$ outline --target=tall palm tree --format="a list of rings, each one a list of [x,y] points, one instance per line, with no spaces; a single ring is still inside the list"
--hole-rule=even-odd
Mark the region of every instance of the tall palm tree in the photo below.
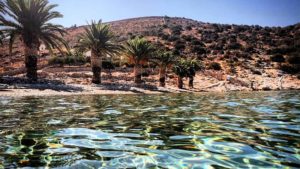
[[[1,0],[0,2],[0,18],[2,18],[4,13],[4,7],[5,7],[3,2]],[[4,37],[4,35],[2,31],[0,29],[0,44],[2,44],[2,40]],[[1,23],[0,21],[0,25],[3,25]]]
[[[122,47],[114,42],[114,36],[108,25],[104,24],[100,21],[97,23],[93,21],[92,21],[91,25],[90,25],[85,28],[85,32],[83,34],[79,35],[79,47],[85,49],[91,50],[91,63],[93,75],[92,82],[96,84],[100,84],[101,82],[102,57],[109,55],[111,56],[117,54],[122,48]]]
[[[62,36],[66,33],[61,25],[58,25],[49,23],[52,19],[64,17],[58,12],[53,10],[57,5],[53,4],[49,4],[48,0],[5,0],[4,3],[4,11],[8,17],[0,16],[0,23],[2,27],[2,31],[10,38],[9,42],[10,52],[12,51],[12,47],[15,40],[18,39],[22,42],[24,49],[25,60],[25,64],[27,71],[27,77],[35,82],[37,79],[37,59],[39,48],[42,42],[49,50],[56,49],[62,52],[62,46],[68,47]]]
[[[0,11],[3,11],[4,7],[4,5],[3,1],[0,1]]]
[[[172,52],[160,51],[158,51],[154,57],[154,60],[153,60],[159,67],[159,84],[161,87],[165,87],[165,83],[167,68],[171,66],[176,61],[177,57],[178,56],[173,55]]]
[[[134,65],[134,81],[136,84],[140,84],[142,82],[141,77],[141,71],[140,71],[142,63],[148,60],[151,56],[155,50],[152,44],[145,39],[143,38],[136,37],[136,38],[129,40],[125,45],[125,54]]]

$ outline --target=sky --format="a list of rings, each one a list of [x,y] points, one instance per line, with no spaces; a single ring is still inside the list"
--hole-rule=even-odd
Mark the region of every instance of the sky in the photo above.
[[[273,26],[286,26],[298,23],[300,22],[300,0],[48,0],[51,2],[59,5],[56,10],[62,13],[64,17],[60,19],[57,19],[53,22],[61,24],[66,27],[69,27],[73,25],[84,25],[92,20],[97,20],[102,19],[102,21],[106,22],[130,18],[146,16],[158,16],[183,17],[205,22],[227,24],[243,24],[250,25]]]

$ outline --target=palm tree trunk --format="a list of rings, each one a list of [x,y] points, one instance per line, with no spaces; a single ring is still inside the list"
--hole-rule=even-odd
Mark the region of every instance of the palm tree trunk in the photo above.
[[[165,87],[166,72],[166,67],[162,66],[161,65],[159,72],[159,79],[160,87]]]
[[[177,81],[178,79],[177,84],[177,85],[179,89],[183,89],[183,78],[180,76],[178,76]]]
[[[93,75],[92,79],[92,83],[97,84],[101,84],[101,72],[102,62],[102,58],[95,53],[97,52],[92,51],[91,54],[91,64]]]
[[[193,81],[194,83],[194,78],[195,77],[191,76],[189,78],[189,87],[190,89],[194,88]]]
[[[140,65],[139,64],[135,64],[134,69],[134,81],[137,85],[138,84],[142,83],[141,77],[142,75],[141,74]]]
[[[26,74],[27,78],[33,81],[37,81],[38,77],[37,76],[37,63],[38,49],[37,45],[32,45],[30,48],[28,45],[24,44],[25,50],[25,60]]]

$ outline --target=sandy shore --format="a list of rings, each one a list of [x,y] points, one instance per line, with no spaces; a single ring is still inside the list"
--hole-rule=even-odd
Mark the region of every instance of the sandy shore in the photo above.
[[[0,96],[7,97],[16,97],[39,96],[60,96],[83,95],[121,95],[126,94],[124,95],[137,94],[154,94],[177,93],[186,93],[190,92],[190,93],[213,92],[220,92],[243,91],[253,91],[249,88],[243,88],[235,86],[230,84],[226,84],[226,82],[220,82],[209,86],[204,89],[179,89],[172,87],[160,88],[162,87],[154,88],[148,88],[144,86],[139,87],[126,85],[113,85],[109,84],[99,85],[82,85],[76,84],[60,85],[46,84],[48,85],[42,84],[26,84],[10,85],[6,85],[5,90],[4,87],[0,88]],[[299,88],[284,88],[281,90],[299,90]]]
[[[157,94],[170,93],[193,92],[219,92],[242,91],[251,91],[256,90],[260,91],[279,90],[300,90],[300,80],[293,76],[287,75],[279,76],[277,70],[271,70],[262,75],[251,74],[251,72],[241,72],[239,76],[232,77],[228,80],[226,75],[221,72],[212,72],[208,71],[204,72],[198,72],[194,80],[194,89],[188,89],[188,88],[181,90],[176,87],[177,78],[170,74],[166,80],[166,87],[164,88],[159,87],[157,72],[147,71],[151,73],[147,77],[143,77],[144,83],[141,85],[135,85],[133,82],[133,75],[131,69],[123,69],[110,72],[103,72],[102,77],[103,83],[100,85],[91,84],[91,79],[92,75],[89,68],[75,67],[55,68],[46,68],[39,71],[40,80],[36,83],[29,82],[24,76],[24,74],[2,77],[0,84],[0,96],[20,97],[27,96],[45,96],[68,95],[103,95],[138,94]],[[184,79],[184,87],[188,86],[188,79]]]
[[[175,93],[177,91],[172,91],[167,89],[163,89],[151,90],[142,88],[134,87],[119,88],[119,89],[115,88],[115,89],[111,88],[111,86],[103,85],[80,85],[76,84],[68,85],[58,85],[51,87],[43,85],[35,85],[31,84],[24,87],[24,85],[20,85],[8,86],[8,88],[0,90],[0,96],[18,97],[35,96],[55,96],[60,95],[64,96],[73,95],[109,95],[132,94],[159,94],[167,92],[174,92]]]

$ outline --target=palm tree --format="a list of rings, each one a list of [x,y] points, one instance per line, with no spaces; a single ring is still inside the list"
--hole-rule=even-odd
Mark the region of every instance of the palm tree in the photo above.
[[[0,2],[0,11],[3,11],[4,7],[4,3],[1,1]]]
[[[154,49],[153,45],[145,39],[143,38],[136,37],[136,38],[129,40],[125,45],[125,54],[134,65],[134,81],[136,84],[140,84],[142,82],[141,77],[141,71],[140,71],[142,63],[148,60],[155,50]]]
[[[101,82],[102,57],[109,55],[111,56],[117,54],[122,48],[121,46],[116,44],[113,40],[114,40],[114,36],[108,25],[104,24],[100,21],[97,23],[93,21],[92,21],[91,25],[90,25],[85,28],[85,32],[83,34],[79,35],[79,47],[85,49],[91,50],[91,63],[93,75],[92,82],[96,84],[100,84]]]
[[[0,18],[3,18],[4,7],[5,7],[3,2],[1,0],[0,3]],[[2,31],[0,29],[0,44],[2,44],[2,40],[4,37],[4,35]],[[1,23],[0,21],[0,25],[3,25]]]
[[[187,72],[188,74],[187,75],[189,79],[189,88],[193,88],[195,86],[193,85],[195,74],[196,76],[196,72],[202,69],[201,63],[195,59],[191,59],[193,60],[186,60]]]
[[[158,51],[155,56],[153,61],[159,66],[159,82],[161,87],[165,87],[165,83],[167,68],[169,67],[176,61],[177,57],[170,52],[162,51]]]
[[[180,89],[184,88],[183,87],[183,78],[187,76],[188,75],[188,71],[187,67],[186,60],[181,58],[182,59],[177,60],[173,68],[174,73],[177,75],[177,87]]]
[[[189,87],[192,88],[193,88],[193,84],[194,78],[196,74],[196,72],[202,68],[201,64],[195,59],[189,60],[191,59],[181,59],[177,61],[176,62],[173,68],[174,73],[178,76],[178,78],[177,85],[179,89],[182,89],[183,87],[183,78],[185,77],[189,78]]]
[[[10,52],[12,51],[12,46],[14,42],[17,37],[21,41],[24,47],[25,60],[25,64],[27,72],[27,77],[35,82],[37,79],[37,56],[39,55],[38,51],[42,42],[49,50],[56,49],[62,52],[62,45],[68,47],[62,36],[66,33],[61,25],[52,24],[48,22],[56,18],[60,18],[63,16],[58,12],[52,10],[58,5],[49,4],[48,0],[6,0],[4,3],[4,12],[9,17],[0,16],[0,26],[3,26],[2,31],[10,38],[9,42]]]

